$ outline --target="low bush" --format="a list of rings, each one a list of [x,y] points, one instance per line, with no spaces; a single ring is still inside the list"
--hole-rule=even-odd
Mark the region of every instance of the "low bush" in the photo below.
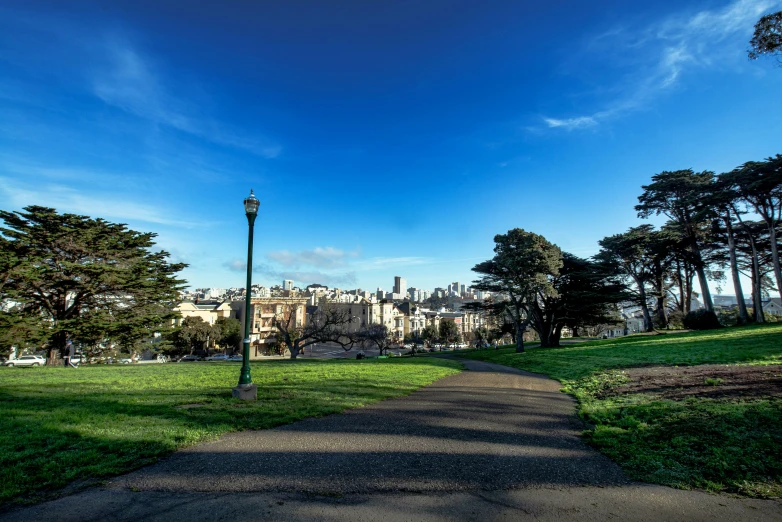
[[[683,320],[683,324],[686,329],[695,330],[706,330],[717,329],[722,327],[715,313],[704,309],[691,311],[684,316]]]
[[[683,318],[684,320],[684,315],[682,311],[676,309],[669,312],[668,317],[668,324],[669,328],[678,329],[683,329],[684,327]]]

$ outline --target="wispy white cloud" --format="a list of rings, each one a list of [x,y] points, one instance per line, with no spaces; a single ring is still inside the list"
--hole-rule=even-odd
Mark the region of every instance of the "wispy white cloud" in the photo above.
[[[350,271],[342,273],[333,273],[314,270],[279,270],[267,264],[253,265],[253,272],[257,273],[279,282],[288,279],[293,280],[297,286],[303,287],[315,283],[325,284],[329,286],[348,286],[355,285],[357,280],[355,271]]]
[[[106,51],[102,63],[91,72],[93,93],[104,102],[137,116],[207,140],[219,144],[244,150],[269,159],[277,157],[282,149],[280,144],[258,135],[240,131],[216,120],[201,115],[202,108],[191,106],[180,96],[171,95],[172,88],[164,84],[162,73],[157,70],[152,59],[143,56],[126,40],[116,37],[99,46]]]
[[[364,261],[354,264],[355,269],[370,271],[368,270],[379,270],[393,268],[401,268],[409,266],[430,264],[436,261],[431,258],[410,256],[408,257],[378,257],[370,258]]]
[[[123,221],[151,223],[189,228],[199,227],[204,225],[195,221],[175,220],[163,213],[159,207],[131,200],[126,193],[119,201],[117,192],[109,190],[97,191],[91,190],[89,194],[82,191],[55,181],[31,184],[27,184],[11,178],[0,177],[0,194],[11,208],[21,208],[32,205],[48,206],[64,212]]]
[[[359,254],[357,251],[349,252],[332,247],[316,247],[311,250],[305,250],[298,252],[292,252],[285,250],[267,253],[267,258],[280,264],[286,267],[298,267],[304,265],[327,269],[337,268],[345,266],[349,259],[356,258]]]
[[[223,266],[229,270],[235,272],[246,272],[247,268],[247,262],[236,258],[230,260],[223,263]]]
[[[689,70],[723,66],[745,56],[745,50],[755,22],[762,14],[782,5],[779,0],[735,0],[721,8],[677,14],[644,27],[616,27],[597,35],[583,45],[587,58],[599,55],[601,62],[612,59],[621,69],[616,86],[604,86],[604,90],[610,92],[611,100],[598,111],[566,118],[541,117],[546,127],[570,130],[591,128],[632,111],[644,108],[666,91],[680,84],[684,74]]]
[[[584,117],[580,117],[564,119],[544,118],[544,122],[551,128],[563,128],[567,130],[579,129],[582,128],[595,126],[597,123],[593,116],[586,116]]]
[[[380,270],[401,269],[417,265],[430,264],[437,262],[431,258],[410,256],[406,257],[374,257],[361,260],[359,251],[347,251],[333,247],[317,247],[311,250],[292,252],[285,250],[269,253],[266,257],[274,264],[255,264],[252,271],[274,280],[291,279],[302,285],[317,283],[339,286],[356,285],[357,273]],[[223,263],[223,266],[234,272],[242,272],[246,270],[246,264],[237,258]]]

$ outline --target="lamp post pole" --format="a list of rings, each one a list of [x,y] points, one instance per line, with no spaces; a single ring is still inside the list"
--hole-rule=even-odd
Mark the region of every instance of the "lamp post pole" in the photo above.
[[[252,190],[250,194],[244,201],[244,205],[249,227],[248,238],[247,271],[246,285],[245,316],[245,323],[243,345],[243,358],[238,385],[233,390],[233,397],[246,400],[253,400],[257,399],[257,386],[252,383],[250,366],[249,362],[250,354],[250,337],[251,309],[252,265],[253,237],[254,224],[257,214],[259,203]]]

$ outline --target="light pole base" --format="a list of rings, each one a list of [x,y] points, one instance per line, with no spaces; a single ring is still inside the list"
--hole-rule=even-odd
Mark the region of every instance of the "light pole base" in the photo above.
[[[232,389],[233,395],[234,398],[242,400],[257,400],[257,385],[253,384],[249,384],[247,385],[238,385]]]

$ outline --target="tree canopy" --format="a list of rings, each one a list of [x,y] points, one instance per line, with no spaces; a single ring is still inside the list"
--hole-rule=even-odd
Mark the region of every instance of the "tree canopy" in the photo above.
[[[762,16],[755,25],[752,39],[750,41],[750,48],[748,55],[750,60],[756,60],[762,55],[782,55],[782,11]],[[782,60],[779,64],[782,65]]]
[[[60,214],[55,209],[38,206],[28,206],[22,211],[12,212],[0,211],[0,219],[5,223],[0,229],[1,253],[0,258],[0,301],[16,318],[17,327],[37,325],[50,353],[55,349],[63,349],[67,338],[100,342],[109,339],[132,346],[169,324],[175,315],[172,310],[185,281],[176,276],[187,264],[168,262],[169,253],[162,251],[153,252],[155,234],[132,231],[125,225],[74,214]]]
[[[503,295],[505,299],[500,302],[496,300],[494,306],[501,306],[511,318],[516,328],[517,352],[523,352],[523,333],[530,322],[530,305],[539,298],[544,298],[554,292],[550,277],[558,274],[562,264],[562,252],[558,247],[537,234],[517,228],[495,236],[495,256],[490,260],[479,263],[472,270],[482,277],[473,283],[473,288]]]
[[[700,240],[704,227],[714,215],[714,209],[709,203],[709,196],[712,191],[714,180],[714,173],[710,171],[695,172],[691,169],[684,170],[667,171],[654,175],[651,184],[642,186],[643,194],[638,197],[639,203],[635,208],[639,217],[646,218],[653,214],[663,214],[669,218],[669,227],[681,235],[688,247],[692,263],[698,276],[704,307],[713,313],[713,304],[706,274],[706,263]]]

